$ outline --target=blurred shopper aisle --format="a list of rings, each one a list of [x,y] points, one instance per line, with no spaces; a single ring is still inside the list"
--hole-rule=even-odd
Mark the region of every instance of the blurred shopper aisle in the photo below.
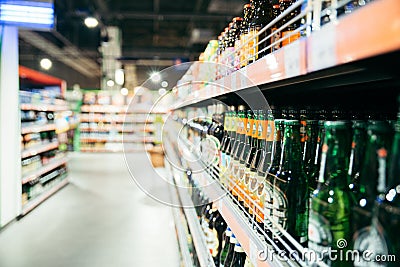
[[[71,154],[69,163],[70,176],[70,184],[19,221],[14,222],[2,231],[0,237],[0,266],[5,267],[46,266],[72,267],[70,266],[88,267],[133,266],[137,267],[144,266],[179,266],[179,254],[171,208],[155,201],[143,193],[136,185],[130,176],[122,154]],[[147,157],[143,154],[136,154],[138,166],[146,166],[140,161],[146,161]],[[147,170],[139,170],[145,176]]]

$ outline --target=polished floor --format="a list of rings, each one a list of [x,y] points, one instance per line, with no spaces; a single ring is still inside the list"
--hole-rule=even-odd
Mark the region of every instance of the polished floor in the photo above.
[[[70,184],[57,193],[20,220],[12,223],[0,232],[0,267],[24,267],[28,266],[51,267],[122,267],[128,266],[143,267],[155,266],[172,267],[179,267],[179,254],[171,208],[150,198],[139,189],[130,176],[122,154],[83,154],[75,153],[70,155],[69,168]],[[137,161],[136,166],[141,166],[140,162],[148,160],[144,154],[136,154],[130,157]],[[135,170],[145,177],[146,170]]]

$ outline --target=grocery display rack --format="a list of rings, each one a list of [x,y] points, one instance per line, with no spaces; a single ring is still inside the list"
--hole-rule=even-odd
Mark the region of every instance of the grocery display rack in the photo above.
[[[20,66],[19,71],[21,88],[20,93],[20,110],[31,115],[29,119],[32,122],[23,122],[21,128],[21,137],[24,141],[21,156],[22,161],[29,161],[36,158],[36,163],[40,162],[35,168],[22,175],[21,182],[21,186],[31,188],[26,191],[22,190],[22,206],[20,216],[25,215],[52,195],[68,183],[67,173],[59,174],[58,169],[65,168],[68,161],[66,155],[63,151],[62,147],[66,145],[65,133],[71,126],[68,122],[63,112],[68,112],[68,106],[66,102],[63,98],[66,88],[66,84],[63,80]],[[30,190],[40,183],[43,192],[30,196]],[[47,114],[51,113],[50,119],[42,119],[38,120],[38,114]],[[45,154],[51,152],[57,155],[50,159]],[[50,132],[53,139],[41,138],[44,133],[46,137]],[[35,136],[34,144],[30,143],[32,136]]]
[[[343,0],[321,12],[315,9],[321,1],[310,1],[304,10],[295,18],[280,27],[278,32],[295,21],[302,19],[307,22],[291,34],[303,33],[301,38],[269,54],[262,56],[252,63],[238,70],[228,67],[224,77],[216,79],[211,77],[200,86],[191,86],[190,81],[175,86],[176,101],[171,111],[177,118],[180,111],[187,109],[204,108],[210,105],[222,102],[228,105],[244,104],[242,98],[256,95],[260,93],[265,97],[269,104],[302,107],[311,106],[332,108],[337,107],[347,109],[363,107],[378,107],[394,115],[397,108],[394,100],[400,92],[400,76],[397,70],[400,68],[400,2],[396,0],[376,0],[336,19],[325,25],[319,25],[319,17],[346,5],[351,0]],[[254,266],[307,266],[311,263],[297,257],[259,260],[260,251],[269,251],[269,255],[279,253],[282,248],[299,256],[305,249],[276,223],[271,221],[286,239],[278,238],[279,246],[274,246],[269,237],[262,231],[257,231],[257,223],[244,212],[230,195],[229,191],[219,182],[219,169],[215,166],[211,168],[201,162],[187,162],[183,165],[196,169],[203,168],[205,171],[192,176],[203,189],[203,193],[213,199],[219,196],[224,196],[215,201],[218,209],[242,246]],[[178,153],[171,147],[179,147],[180,154],[196,152],[186,140],[176,140],[176,132],[167,132],[168,137],[164,146],[168,156]],[[259,32],[259,37],[289,13],[308,1],[300,0]],[[180,129],[185,126],[176,122],[173,128]],[[256,108],[267,109],[262,103],[256,103]],[[181,88],[187,95],[176,94]],[[264,43],[272,34],[260,40]],[[327,266],[320,261],[317,266]],[[198,83],[194,77],[193,83]]]

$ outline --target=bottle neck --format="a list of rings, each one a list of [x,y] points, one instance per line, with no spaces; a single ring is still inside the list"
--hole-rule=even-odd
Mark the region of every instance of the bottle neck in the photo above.
[[[398,185],[400,184],[400,118],[399,118],[395,126],[395,133],[393,142],[391,159],[390,164],[389,177],[388,184],[388,188],[394,188]]]
[[[295,125],[285,125],[282,153],[280,164],[280,171],[287,171],[289,170],[293,172],[298,172],[302,171],[301,149],[300,136],[300,125],[299,124]]]
[[[326,130],[326,134],[323,145],[322,149],[321,164],[320,169],[319,180],[320,186],[338,187],[344,189],[348,187],[349,180],[348,177],[348,161],[350,154],[350,141],[351,143],[350,128],[343,127],[340,129],[330,128]]]

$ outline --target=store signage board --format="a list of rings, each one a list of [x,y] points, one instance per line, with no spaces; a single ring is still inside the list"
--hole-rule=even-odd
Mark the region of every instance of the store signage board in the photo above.
[[[41,30],[50,30],[54,28],[54,23],[55,19],[54,14],[54,0],[32,0],[28,1],[12,0],[0,0],[0,25],[14,26],[28,29]]]

